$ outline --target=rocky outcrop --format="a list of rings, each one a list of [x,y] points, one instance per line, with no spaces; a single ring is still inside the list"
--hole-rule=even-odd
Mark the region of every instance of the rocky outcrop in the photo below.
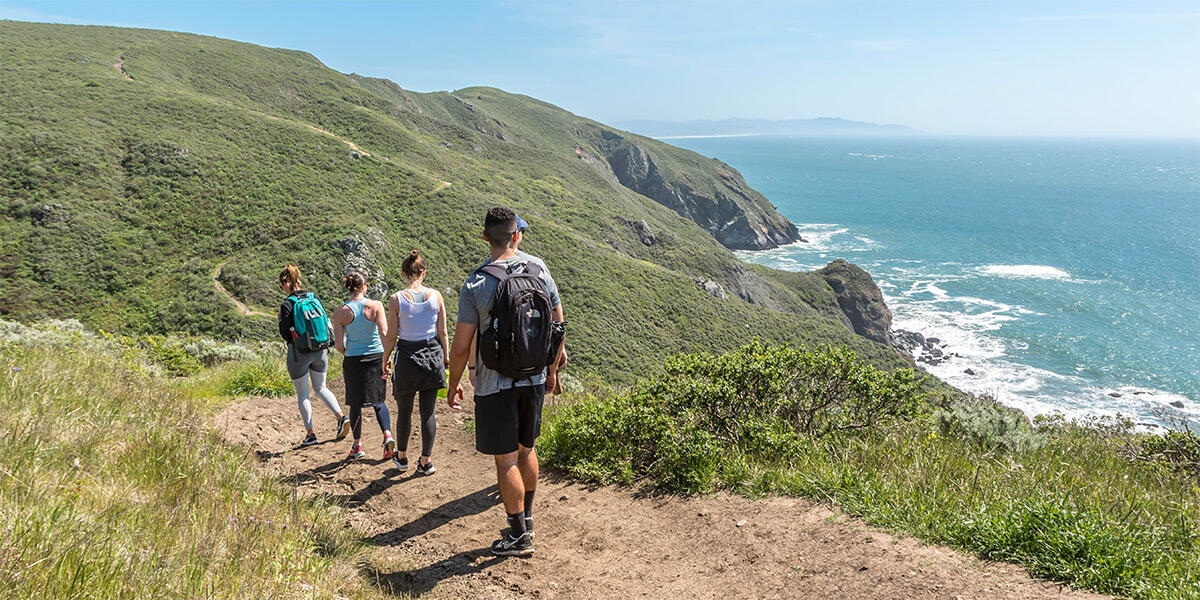
[[[371,227],[361,234],[353,234],[334,241],[333,246],[342,254],[342,267],[340,273],[331,273],[332,277],[339,281],[351,270],[356,270],[366,276],[368,283],[367,297],[384,300],[389,294],[389,287],[379,260],[378,254],[387,248],[388,244],[382,233],[377,229]]]
[[[709,294],[718,299],[723,300],[726,298],[726,293],[723,286],[721,284],[711,280],[700,278],[696,278],[695,281],[698,287]]]
[[[817,271],[833,291],[839,309],[844,317],[843,321],[854,333],[875,341],[887,344],[891,342],[891,330],[892,315],[885,303],[881,292],[869,274],[859,267],[842,259],[838,259]]]
[[[737,265],[729,275],[728,284],[730,292],[747,302],[755,305],[776,310],[783,309],[777,302],[773,300],[771,295],[772,285],[756,273],[745,267]]]
[[[623,186],[652,199],[701,226],[728,248],[759,250],[772,248],[800,239],[795,226],[776,211],[766,198],[748,186],[740,174],[730,166],[696,156],[689,158],[706,161],[703,167],[684,171],[667,167],[667,163],[681,159],[668,156],[654,145],[658,142],[627,137],[609,129],[597,129],[598,147],[612,172]]]
[[[653,246],[657,242],[657,238],[645,220],[633,221],[618,217],[618,222],[629,228],[636,237],[646,246]]]

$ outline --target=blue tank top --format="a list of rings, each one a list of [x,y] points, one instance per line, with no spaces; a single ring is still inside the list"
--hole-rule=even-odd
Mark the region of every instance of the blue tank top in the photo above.
[[[383,353],[383,346],[377,325],[364,316],[364,300],[349,301],[345,305],[351,309],[353,316],[353,321],[344,328],[346,352],[345,356],[360,356]]]

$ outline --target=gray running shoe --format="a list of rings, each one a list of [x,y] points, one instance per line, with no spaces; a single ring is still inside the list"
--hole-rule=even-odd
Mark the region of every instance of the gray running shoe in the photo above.
[[[505,536],[501,539],[494,542],[491,547],[491,552],[497,556],[508,556],[525,557],[532,556],[534,551],[532,539],[527,533],[523,535],[515,538],[510,535]]]

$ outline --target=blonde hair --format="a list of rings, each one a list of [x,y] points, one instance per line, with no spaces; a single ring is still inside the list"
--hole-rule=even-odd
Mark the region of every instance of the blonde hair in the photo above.
[[[293,264],[288,264],[282,271],[279,276],[280,285],[288,287],[293,290],[301,289],[301,273],[297,266]]]

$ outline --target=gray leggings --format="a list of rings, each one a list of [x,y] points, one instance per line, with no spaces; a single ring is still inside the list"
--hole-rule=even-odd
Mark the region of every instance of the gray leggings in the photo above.
[[[311,380],[312,388],[334,415],[341,414],[340,406],[336,398],[325,385],[327,365],[327,350],[311,353],[302,353],[296,352],[293,345],[289,344],[286,361],[288,370],[297,398],[299,411],[307,431],[313,429],[309,382]]]

